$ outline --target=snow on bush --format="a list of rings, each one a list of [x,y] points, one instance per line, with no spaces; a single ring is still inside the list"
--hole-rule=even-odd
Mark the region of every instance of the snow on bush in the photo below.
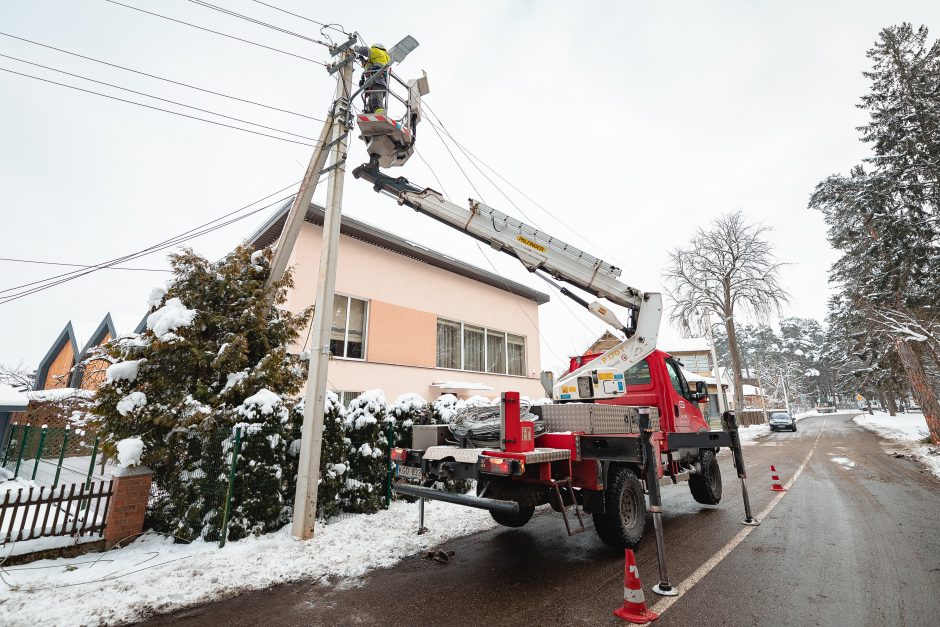
[[[153,332],[159,339],[167,341],[178,338],[173,332],[180,328],[190,326],[198,313],[194,310],[186,308],[179,298],[169,298],[165,304],[147,317],[147,328]]]
[[[222,390],[223,393],[227,391],[242,382],[248,375],[248,370],[243,370],[238,372],[232,373],[227,375],[227,379],[225,384]]]
[[[106,371],[106,383],[111,383],[115,381],[124,380],[129,382],[133,382],[137,379],[140,364],[146,360],[129,360],[110,365]]]
[[[274,413],[282,404],[282,399],[275,393],[267,389],[261,389],[255,394],[245,399],[242,405],[236,409],[239,414],[248,418],[256,418],[262,415],[268,415]]]
[[[348,461],[351,475],[347,479],[343,498],[346,510],[359,513],[374,513],[384,506],[385,483],[389,470],[387,455],[389,446],[387,432],[390,428],[394,429],[395,418],[388,415],[384,392],[380,390],[370,390],[365,392],[351,402],[346,419],[347,436],[349,440]]]
[[[150,308],[155,308],[159,306],[168,291],[163,287],[157,286],[152,289],[147,299],[147,302]]]
[[[133,437],[120,440],[116,445],[118,461],[118,466],[122,468],[126,468],[140,465],[144,447],[143,441],[138,437]]]
[[[116,408],[121,416],[126,416],[138,408],[145,406],[147,402],[147,396],[142,392],[136,391],[124,396],[117,404]]]

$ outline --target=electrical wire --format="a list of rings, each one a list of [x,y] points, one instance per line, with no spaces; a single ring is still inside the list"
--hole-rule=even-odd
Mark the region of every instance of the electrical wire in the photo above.
[[[8,33],[0,31],[0,35],[83,59],[111,67],[198,91],[248,104],[321,122],[326,121],[323,119],[298,112],[219,92],[145,72],[124,66],[105,61],[21,37]]]
[[[33,264],[67,267],[90,268],[95,266],[81,264],[25,259],[0,257],[0,261]],[[110,267],[105,269],[115,270],[136,271],[159,272],[172,272],[166,269],[145,268],[121,266],[119,267]]]
[[[103,0],[109,3],[177,23],[189,26],[193,28],[245,43],[307,61],[321,65],[326,67],[326,63],[307,57],[253,41],[217,31],[167,16],[113,0]]]
[[[234,17],[286,34],[315,43],[325,46],[329,48],[330,44],[307,36],[257,19],[201,0],[187,0],[192,3]]]
[[[208,233],[238,221],[272,206],[285,201],[294,196],[293,194],[277,200],[247,214],[236,217],[226,222],[222,221],[274,196],[283,192],[302,181],[297,181],[246,205],[207,222],[143,249],[97,264],[86,270],[78,270],[48,277],[44,279],[0,290],[0,294],[40,284],[44,284],[25,293],[17,293],[0,298],[0,304],[62,283],[123,262],[162,250]],[[296,193],[301,193],[304,188],[300,188]]]
[[[161,101],[228,119],[246,124],[316,142],[315,138],[268,126],[224,114],[211,110],[197,107],[180,102],[164,98],[88,77],[23,59],[0,53],[1,57],[38,67],[102,85]]]
[[[434,116],[441,125],[442,129],[454,143],[468,156],[468,160],[476,160],[490,171],[497,177],[530,202],[558,224],[574,235],[583,242],[595,247],[606,255],[610,260],[617,261],[616,256],[611,252],[606,250],[574,229],[571,225],[560,219],[552,212],[543,205],[531,197],[492,167],[468,149],[451,134],[444,126],[441,119],[426,102],[422,100],[421,107]],[[653,283],[657,282],[635,268],[618,261],[618,265]],[[501,195],[506,196],[500,189]],[[516,204],[509,201],[518,209]]]
[[[295,140],[216,121],[138,102],[60,82],[12,70],[8,68],[0,67],[0,71],[6,72],[28,78],[106,98],[174,115],[249,133],[299,145],[314,147],[315,143],[304,142]]]
[[[501,419],[501,407],[497,405],[471,405],[457,410],[448,426],[452,434],[460,441],[466,441],[471,447],[482,448],[500,444]],[[530,412],[530,403],[524,400],[520,400],[520,414],[522,420],[533,422],[534,432],[536,436],[547,432],[547,426],[539,416]]]
[[[346,35],[350,34],[346,31],[340,25],[331,23],[324,23],[296,13],[294,13],[274,5],[260,0],[251,0],[256,3],[281,12],[318,25],[324,28],[335,30]]]

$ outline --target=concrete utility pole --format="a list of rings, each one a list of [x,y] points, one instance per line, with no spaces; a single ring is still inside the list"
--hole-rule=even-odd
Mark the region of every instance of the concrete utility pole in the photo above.
[[[318,177],[323,167],[313,161],[324,158],[317,152],[325,155],[327,147],[331,147],[331,160],[315,308],[310,335],[312,339],[306,391],[299,463],[292,524],[292,536],[299,539],[310,539],[314,534],[322,441],[328,364],[330,356],[330,330],[333,306],[347,147],[354,54],[347,46],[341,56],[336,98],[331,116],[329,143],[324,142],[315,152],[308,170],[308,177]],[[298,209],[299,221],[301,225],[310,201],[308,197],[298,208],[296,199],[294,209]],[[288,246],[279,246],[288,257],[293,246],[293,242]]]

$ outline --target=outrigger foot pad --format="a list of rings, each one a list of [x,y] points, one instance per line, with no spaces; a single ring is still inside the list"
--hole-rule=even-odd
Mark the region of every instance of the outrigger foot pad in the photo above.
[[[678,591],[668,583],[661,582],[653,587],[652,591],[657,594],[661,596],[678,596]]]
[[[743,525],[752,526],[758,526],[761,524],[760,521],[755,518],[753,518],[749,520],[746,519],[741,521],[742,526]]]

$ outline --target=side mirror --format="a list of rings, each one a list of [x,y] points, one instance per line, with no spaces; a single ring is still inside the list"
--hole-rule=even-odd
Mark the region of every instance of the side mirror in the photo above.
[[[709,399],[706,383],[702,381],[697,381],[695,388],[694,397],[698,403],[707,403]]]

